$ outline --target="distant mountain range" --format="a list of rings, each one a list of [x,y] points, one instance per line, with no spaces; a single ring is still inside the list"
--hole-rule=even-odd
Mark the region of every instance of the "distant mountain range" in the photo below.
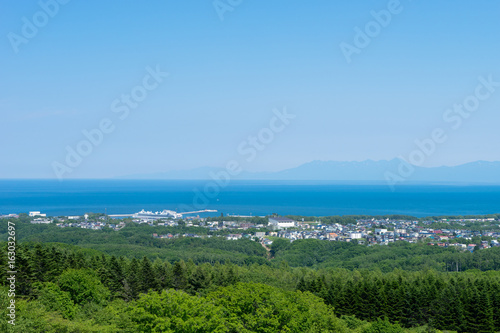
[[[500,162],[476,161],[457,166],[425,167],[410,166],[400,159],[394,159],[389,161],[385,160],[378,161],[368,160],[360,162],[314,161],[292,168],[276,172],[242,172],[231,179],[248,180],[318,180],[348,182],[386,182],[386,177],[392,177],[409,182],[456,183],[495,183],[500,184]],[[162,173],[132,175],[123,177],[120,179],[158,179],[181,180],[194,180],[211,179],[211,173],[220,172],[223,168],[203,167],[190,170],[171,171]]]

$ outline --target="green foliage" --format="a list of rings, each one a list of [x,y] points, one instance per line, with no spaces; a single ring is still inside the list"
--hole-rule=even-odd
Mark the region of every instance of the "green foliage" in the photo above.
[[[289,240],[279,238],[279,239],[274,240],[270,248],[270,253],[272,257],[275,257],[278,252],[284,252],[290,248],[291,244]]]
[[[128,312],[136,331],[145,332],[227,332],[226,327],[231,326],[225,317],[222,308],[215,305],[202,298],[190,296],[184,292],[172,290],[164,291],[160,293],[154,292],[143,295],[133,305],[129,307]]]
[[[379,318],[376,322],[373,323],[368,327],[361,332],[364,333],[403,333],[405,332],[401,326],[397,324],[392,324],[386,319],[383,320]]]
[[[74,303],[80,305],[85,303],[92,302],[99,304],[105,304],[109,296],[109,290],[104,287],[96,273],[91,270],[81,270],[69,269],[62,274],[58,279],[58,283],[61,290],[68,292],[71,299]]]
[[[339,318],[344,321],[344,322],[349,329],[353,329],[356,330],[364,328],[362,327],[366,327],[369,325],[368,322],[359,319],[354,316],[344,315],[343,315]]]
[[[238,318],[240,324],[246,331],[255,332],[321,332],[326,331],[341,332],[348,331],[343,322],[336,318],[331,308],[324,304],[321,299],[309,293],[303,293],[299,291],[291,292],[285,292],[278,288],[260,284],[248,283],[238,283],[238,284],[216,290],[206,297],[215,304],[222,306],[234,317]]]
[[[143,332],[298,332],[349,332],[344,322],[335,317],[331,308],[324,304],[321,299],[309,293],[295,292],[287,292],[277,288],[259,284],[248,284],[238,283],[238,284],[222,288],[210,293],[205,297],[191,296],[184,292],[172,290],[159,292],[151,292],[142,296],[128,308],[128,313],[137,330]]]
[[[50,282],[46,282],[41,284],[38,291],[40,303],[44,305],[46,309],[57,312],[61,314],[63,318],[68,319],[72,319],[77,311],[74,301],[73,301],[69,292],[61,290],[57,284]]]

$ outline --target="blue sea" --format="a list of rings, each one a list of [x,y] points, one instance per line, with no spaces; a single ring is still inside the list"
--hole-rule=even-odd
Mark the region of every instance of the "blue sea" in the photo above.
[[[411,185],[397,186],[394,192],[385,184],[369,185],[310,182],[272,181],[233,181],[227,185],[206,181],[103,180],[0,180],[0,214],[19,213],[26,213],[30,211],[40,211],[50,216],[69,215],[80,215],[87,212],[117,214],[130,214],[144,209],[154,211],[167,209],[181,212],[211,209],[218,213],[204,213],[200,216],[214,216],[222,214],[249,215],[285,214],[316,216],[362,214],[370,215],[401,214],[416,216],[481,214],[500,213],[500,186],[456,185]]]

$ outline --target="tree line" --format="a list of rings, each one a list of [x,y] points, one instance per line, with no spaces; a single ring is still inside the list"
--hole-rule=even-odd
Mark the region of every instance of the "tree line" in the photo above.
[[[277,262],[284,260],[291,266],[298,267],[330,268],[334,267],[352,269],[379,269],[385,272],[390,272],[396,269],[415,271],[429,269],[446,272],[461,271],[476,269],[483,271],[494,270],[500,270],[500,247],[478,250],[473,253],[452,247],[431,246],[424,243],[412,244],[401,241],[392,243],[388,245],[366,246],[361,246],[351,242],[345,242],[325,241],[313,239],[298,240],[291,242],[285,239],[276,239],[271,246],[271,254]]]
[[[297,289],[303,291],[309,291],[324,299],[327,304],[332,305],[337,315],[353,315],[359,318],[371,321],[383,317],[388,318],[392,322],[397,322],[406,327],[412,327],[426,324],[436,328],[461,332],[497,332],[500,328],[500,274],[496,272],[482,273],[478,272],[456,273],[438,273],[434,271],[420,272],[412,272],[396,271],[386,274],[365,271],[361,272],[357,271],[352,274],[338,271],[319,274],[313,272],[300,279]]]

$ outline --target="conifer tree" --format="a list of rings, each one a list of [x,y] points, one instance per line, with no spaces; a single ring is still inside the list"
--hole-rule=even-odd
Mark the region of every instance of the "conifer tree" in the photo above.
[[[440,293],[436,302],[434,318],[434,326],[440,329],[444,329],[458,331],[460,322],[464,320],[462,304],[459,298],[455,284],[455,281],[452,279],[449,283]]]
[[[303,276],[302,275],[296,287],[297,290],[302,291],[302,292],[307,291],[307,286],[306,284]],[[329,303],[327,304],[332,304],[330,303]],[[333,297],[333,292],[332,295]]]
[[[152,268],[154,272],[158,286],[157,285],[158,290],[165,289],[166,289],[166,284],[165,282],[167,278],[167,274],[166,267],[162,260],[158,258],[152,263]]]
[[[230,285],[235,284],[238,282],[239,282],[238,270],[237,266],[234,265],[230,263],[229,265],[225,265],[227,268],[225,276],[225,285]]]
[[[49,254],[50,258],[49,263],[50,261],[50,276],[48,276],[48,279],[51,280],[60,275],[64,270],[64,257],[62,252],[54,246],[53,245],[50,249]]]
[[[75,253],[74,252],[70,252],[67,256],[66,258],[67,262],[66,264],[66,268],[70,268],[77,269],[78,267]],[[89,264],[89,268],[92,268],[92,266],[90,263],[92,262],[90,259]]]
[[[84,255],[83,253],[79,252],[76,255],[76,269],[81,269],[88,268],[88,265],[87,260]]]
[[[47,278],[51,270],[51,265],[49,261],[49,255],[44,247],[39,243],[35,247],[32,256],[32,260],[33,274],[36,280],[40,282],[45,282],[49,280]]]
[[[140,290],[140,266],[138,261],[135,257],[131,261],[127,270],[127,274],[125,279],[124,288],[125,298],[128,300],[132,300],[137,298],[139,294]]]
[[[353,281],[349,280],[343,287],[341,297],[339,300],[339,313],[346,315],[354,315],[356,310],[355,305],[353,300],[357,298],[356,291]]]
[[[159,290],[159,286],[157,280],[156,281],[156,276],[151,263],[149,259],[145,256],[144,256],[141,262],[141,282],[140,291],[144,293],[147,293],[149,289],[158,290]]]
[[[211,276],[209,272],[207,270],[205,266],[200,266],[196,267],[195,271],[193,273],[189,278],[189,284],[191,293],[194,294],[199,291],[205,289],[209,287],[211,282]]]
[[[164,265],[165,273],[166,273],[165,277],[163,281],[163,285],[162,285],[164,289],[169,289],[174,287],[173,284],[173,266],[170,262],[166,261]]]
[[[188,281],[185,262],[183,260],[176,262],[173,267],[173,287],[177,290],[186,290],[186,289],[188,285]]]
[[[487,333],[494,332],[494,325],[493,310],[490,299],[491,291],[489,284],[480,279],[478,280],[477,297],[477,304],[475,326],[478,332]]]
[[[8,267],[4,268],[4,272],[11,271],[17,271],[16,278],[16,293],[21,295],[32,296],[32,283],[36,278],[34,275],[31,254],[27,247],[20,244],[16,245],[16,254],[14,268]],[[4,263],[8,266],[8,261]]]
[[[114,255],[109,261],[109,278],[107,286],[110,290],[113,296],[118,297],[123,296],[124,292],[124,282],[125,276],[124,271],[120,263]]]
[[[386,301],[386,297],[383,292],[383,284],[381,280],[377,278],[371,284],[370,296],[373,301],[371,302],[372,306],[371,313],[373,319],[380,318],[384,317],[386,314],[383,308]]]
[[[491,295],[491,306],[493,314],[494,322],[494,327],[498,330],[500,330],[500,284],[498,280],[496,281],[492,281],[491,286],[490,297]]]
[[[96,260],[98,261],[97,266],[98,264],[96,271],[102,283],[106,286],[108,286],[111,282],[111,276],[110,267],[108,261],[104,255],[102,255],[100,259]]]
[[[478,296],[476,287],[469,282],[466,287],[462,289],[461,296],[461,301],[464,306],[464,314],[465,320],[461,324],[460,331],[473,333],[478,331],[477,330],[475,317],[477,314],[476,310],[477,305],[476,304]]]

